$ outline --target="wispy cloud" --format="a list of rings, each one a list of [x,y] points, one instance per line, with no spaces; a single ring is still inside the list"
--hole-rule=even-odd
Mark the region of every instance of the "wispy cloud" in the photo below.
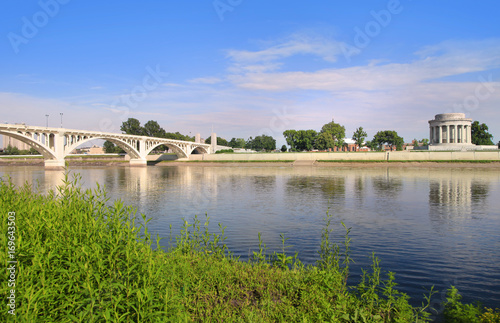
[[[289,72],[269,71],[255,71],[252,64],[250,69],[240,68],[241,73],[234,73],[228,77],[234,84],[243,88],[276,91],[311,90],[320,90],[337,92],[358,90],[367,91],[385,90],[392,88],[418,84],[430,80],[437,80],[443,77],[458,75],[468,73],[485,71],[500,67],[500,40],[490,40],[482,42],[447,42],[437,45],[428,47],[416,53],[417,58],[407,63],[391,63],[379,64],[372,62],[368,65],[342,68],[325,68],[313,72],[293,71]]]
[[[223,80],[219,78],[215,77],[203,77],[201,78],[197,78],[190,80],[189,79],[189,83],[200,84],[217,84],[223,82]]]
[[[271,71],[279,69],[284,63],[275,61],[298,55],[309,55],[318,57],[327,62],[334,63],[342,53],[340,45],[343,43],[312,33],[296,33],[280,41],[272,42],[272,44],[266,43],[266,48],[254,51],[244,50],[227,50],[227,57],[231,60],[232,64],[229,70],[233,72],[241,71],[254,72],[260,72]]]

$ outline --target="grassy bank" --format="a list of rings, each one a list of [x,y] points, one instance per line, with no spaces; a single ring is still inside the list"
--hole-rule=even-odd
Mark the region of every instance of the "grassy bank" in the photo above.
[[[190,163],[223,163],[221,164],[230,163],[292,163],[295,161],[293,160],[197,160],[181,161],[174,160],[170,161],[161,161],[160,164],[163,163],[175,162]]]
[[[219,233],[208,232],[208,218],[202,223],[195,217],[191,223],[185,222],[182,230],[173,240],[175,244],[167,250],[160,250],[157,238],[153,239],[146,229],[147,221],[144,216],[137,222],[134,210],[119,201],[110,203],[102,189],[82,190],[76,180],[67,179],[56,191],[41,195],[28,185],[18,188],[5,179],[0,182],[0,200],[2,248],[10,247],[10,253],[0,253],[4,266],[13,266],[6,261],[16,261],[14,275],[6,269],[1,271],[0,295],[4,302],[0,316],[1,322],[98,322],[102,321],[123,322],[208,321],[249,322],[320,322],[325,321],[348,322],[414,322],[428,320],[427,305],[417,309],[409,305],[407,296],[397,291],[393,273],[383,274],[376,257],[356,286],[346,286],[351,260],[349,250],[349,228],[338,224],[344,238],[344,245],[332,244],[332,217],[326,214],[317,266],[304,266],[296,256],[286,254],[286,237],[282,237],[282,252],[268,254],[262,241],[249,262],[242,262],[232,256],[224,243],[224,227],[219,224]],[[465,317],[461,309],[471,312],[455,298],[456,317]],[[7,302],[14,294],[15,316],[8,313]],[[484,314],[484,309],[478,307],[476,318]],[[16,286],[8,286],[12,280]]]
[[[317,160],[317,162],[332,163],[481,163],[500,163],[500,160]]]

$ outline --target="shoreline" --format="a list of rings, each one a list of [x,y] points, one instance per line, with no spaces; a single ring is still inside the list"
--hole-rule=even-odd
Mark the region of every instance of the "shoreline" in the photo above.
[[[500,169],[500,161],[493,161],[489,160],[481,161],[385,161],[345,161],[341,160],[337,161],[313,161],[309,164],[303,165],[294,165],[295,161],[276,161],[272,160],[268,161],[248,161],[240,162],[231,160],[223,161],[174,161],[148,162],[148,167],[196,166],[201,167],[301,167],[349,167],[353,168],[372,167],[394,167],[403,168],[407,167],[418,168],[487,168]],[[72,161],[68,160],[68,166],[114,166],[130,167],[128,160],[103,160],[98,158],[94,159]],[[0,166],[44,166],[44,160],[38,158],[19,160],[13,159],[0,159]]]
[[[419,167],[426,168],[430,167],[435,168],[496,168],[500,169],[500,161],[494,161],[480,162],[476,161],[466,162],[455,162],[417,161],[393,161],[389,162],[385,161],[380,162],[366,161],[350,161],[328,162],[317,162],[317,161],[310,165],[293,165],[293,162],[267,162],[263,161],[251,162],[217,162],[209,161],[191,162],[193,161],[178,162],[172,161],[174,162],[164,162],[153,165],[157,167],[180,166],[191,166],[214,167],[235,167],[242,166],[279,167],[361,167]]]

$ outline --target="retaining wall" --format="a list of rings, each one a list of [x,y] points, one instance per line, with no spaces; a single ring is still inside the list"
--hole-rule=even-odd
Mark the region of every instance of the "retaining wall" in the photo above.
[[[248,161],[269,160],[334,160],[357,161],[409,161],[407,160],[417,161],[450,160],[448,161],[467,160],[496,160],[500,161],[500,151],[470,151],[466,152],[458,151],[395,151],[391,152],[341,152],[319,153],[264,153],[242,154],[244,153],[191,155],[190,160],[218,161],[223,160]]]

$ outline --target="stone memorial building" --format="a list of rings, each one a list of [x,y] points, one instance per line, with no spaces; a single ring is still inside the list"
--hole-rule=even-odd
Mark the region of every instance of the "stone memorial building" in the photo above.
[[[464,113],[445,113],[436,115],[434,120],[429,121],[430,132],[429,145],[429,150],[473,150],[477,147],[471,143],[471,129],[472,119],[466,118]]]

